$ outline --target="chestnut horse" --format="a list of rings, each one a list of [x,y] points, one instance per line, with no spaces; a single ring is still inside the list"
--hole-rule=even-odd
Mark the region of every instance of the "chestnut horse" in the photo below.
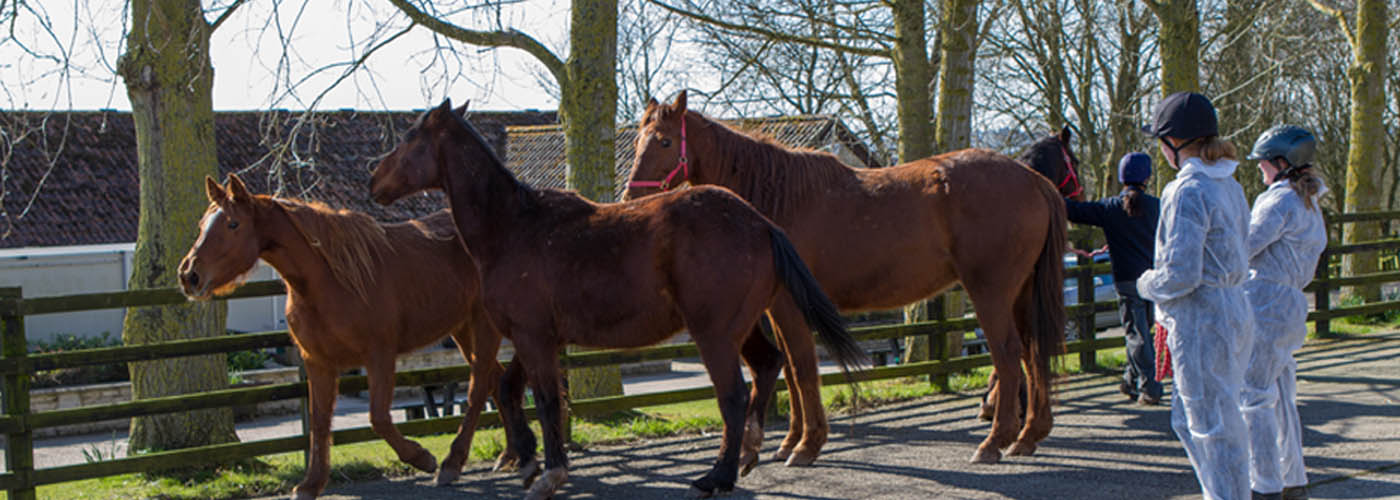
[[[713,184],[732,189],[784,229],[835,303],[845,311],[886,309],[925,299],[961,282],[974,303],[997,371],[1017,375],[998,378],[998,409],[991,432],[972,457],[974,462],[995,463],[1008,445],[1012,455],[1029,455],[1052,428],[1049,388],[1051,358],[1063,349],[1062,253],[1065,247],[1065,208],[1054,186],[1021,163],[991,150],[966,149],[883,169],[852,169],[829,153],[791,149],[768,139],[751,137],[687,109],[684,91],[670,105],[649,101],[637,136],[636,159],[626,197],[635,199],[688,181],[693,186]],[[822,410],[820,399],[799,391],[793,395],[790,430],[778,454],[808,452],[814,457],[824,439],[825,426],[812,427]],[[1021,361],[1029,374],[1030,409],[1018,438],[1015,397],[1021,382]],[[814,364],[791,357],[786,373],[789,382],[807,385],[818,378]],[[806,349],[811,336],[786,334],[779,337],[787,349]],[[745,453],[759,449],[761,430],[745,442]],[[799,328],[778,318],[779,330],[794,332]]]
[[[460,239],[476,261],[482,277],[483,303],[492,323],[513,342],[520,360],[527,365],[545,442],[546,472],[529,490],[527,499],[549,498],[568,476],[562,433],[560,347],[566,343],[618,349],[657,344],[685,327],[694,340],[714,386],[725,426],[719,456],[711,471],[691,484],[702,496],[732,489],[737,477],[739,445],[749,396],[740,369],[740,357],[752,328],[767,309],[776,316],[792,310],[798,316],[783,319],[816,329],[827,350],[847,369],[863,361],[864,352],[844,328],[843,321],[781,230],[729,190],[714,188],[693,189],[626,203],[598,204],[569,191],[530,188],[512,176],[492,148],[464,118],[465,107],[454,111],[448,101],[422,114],[401,141],[375,168],[372,184],[373,199],[384,204],[428,188],[445,190]],[[771,390],[778,372],[772,368],[754,383]],[[788,354],[815,360],[814,350]],[[438,284],[424,284],[425,289],[438,290]]]
[[[251,194],[237,175],[230,175],[226,188],[206,177],[206,192],[211,204],[200,222],[202,232],[181,263],[178,274],[184,295],[202,301],[232,291],[260,258],[275,268],[287,286],[286,318],[290,335],[300,350],[309,381],[311,459],[304,479],[293,491],[297,499],[315,498],[328,480],[331,421],[336,400],[339,372],[362,365],[368,374],[371,425],[404,462],[429,473],[436,469],[439,484],[449,483],[459,475],[468,455],[477,417],[505,370],[495,358],[502,339],[488,321],[480,300],[478,274],[469,255],[457,244],[450,214],[444,211],[405,223],[379,224],[363,213],[328,208],[323,205]],[[433,343],[450,334],[472,369],[469,390],[469,406],[449,454],[438,469],[434,456],[415,442],[404,438],[390,417],[396,356]],[[522,419],[515,406],[497,398],[505,420]],[[534,446],[532,434],[521,445]],[[438,283],[437,288],[425,288],[423,283]]]

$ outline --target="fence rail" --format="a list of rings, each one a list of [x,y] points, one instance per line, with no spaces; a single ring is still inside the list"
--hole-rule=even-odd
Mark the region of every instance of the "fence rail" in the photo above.
[[[0,288],[0,319],[5,323],[0,341],[0,373],[3,377],[4,415],[0,417],[0,433],[6,434],[7,471],[0,473],[0,486],[11,499],[35,498],[35,486],[122,474],[229,461],[307,449],[305,435],[146,454],[85,464],[37,469],[33,467],[33,431],[40,428],[190,410],[225,407],[307,397],[305,382],[266,385],[34,413],[29,408],[29,381],[34,371],[230,352],[293,345],[286,330],[57,353],[28,355],[23,324],[24,316],[86,310],[182,304],[187,300],[174,288],[36,298],[23,298],[20,288]],[[978,326],[975,318],[959,318],[915,323],[851,328],[854,338],[863,341],[919,336],[933,336],[934,360],[877,367],[851,374],[857,382],[920,375],[946,385],[946,374],[991,365],[990,355],[952,356],[941,336],[948,333],[971,331]],[[1385,272],[1353,277],[1329,277],[1328,259],[1335,255],[1400,248],[1400,239],[1329,247],[1323,255],[1316,280],[1307,290],[1317,294],[1317,310],[1308,316],[1324,335],[1332,318],[1400,309],[1400,300],[1342,308],[1330,308],[1329,293],[1339,287],[1398,281],[1400,272]],[[1109,272],[1110,267],[1081,258],[1079,266],[1068,268],[1066,276],[1078,282],[1078,304],[1066,307],[1066,315],[1077,322],[1079,340],[1067,343],[1066,354],[1079,353],[1082,367],[1092,369],[1096,351],[1123,346],[1123,337],[1095,338],[1094,313],[1116,309],[1116,302],[1094,302],[1093,276]],[[633,408],[714,398],[712,386],[643,394],[572,401],[569,408],[574,415],[601,415]],[[628,349],[561,354],[561,364],[569,369],[698,356],[695,345],[687,343]],[[398,385],[420,385],[460,381],[471,373],[468,365],[398,372],[395,379]],[[407,436],[453,432],[460,423],[460,415],[396,423]],[[247,283],[227,298],[259,297],[286,293],[279,280]],[[334,431],[334,443],[343,444],[380,439],[368,426]],[[365,376],[341,377],[338,390],[349,394],[368,389]],[[1345,214],[1347,222],[1400,218],[1400,211],[1371,214]],[[842,373],[823,374],[823,383],[840,383],[847,380]],[[496,412],[483,412],[480,423],[485,426],[499,421]],[[1091,235],[1076,229],[1071,238],[1079,242]]]

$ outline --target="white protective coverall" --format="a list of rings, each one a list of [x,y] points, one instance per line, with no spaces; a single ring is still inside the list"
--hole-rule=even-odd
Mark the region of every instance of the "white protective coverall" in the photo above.
[[[1254,342],[1241,396],[1241,409],[1248,429],[1251,446],[1251,489],[1261,493],[1278,493],[1285,487],[1304,486],[1307,482],[1303,460],[1300,422],[1296,404],[1296,364],[1292,355],[1305,341],[1308,304],[1302,290],[1312,279],[1320,255],[1327,243],[1327,232],[1315,197],[1310,211],[1286,180],[1279,180],[1257,197],[1253,208],[1247,245],[1250,258],[1250,277],[1244,288],[1254,314],[1255,325]]]
[[[1161,214],[1155,238],[1154,267],[1138,278],[1137,287],[1141,297],[1155,302],[1158,320],[1166,329],[1174,379],[1171,422],[1174,430],[1184,445],[1206,499],[1249,500],[1249,444],[1238,402],[1252,336],[1252,317],[1241,286],[1247,279],[1248,266],[1245,239],[1248,233],[1249,208],[1241,186],[1231,177],[1238,163],[1225,158],[1209,164],[1196,157],[1186,158],[1176,179],[1165,187],[1161,201]]]

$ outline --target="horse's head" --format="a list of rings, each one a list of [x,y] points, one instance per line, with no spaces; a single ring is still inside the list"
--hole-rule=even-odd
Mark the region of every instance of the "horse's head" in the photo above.
[[[443,187],[442,179],[443,147],[454,143],[450,139],[457,133],[466,111],[466,104],[454,110],[448,98],[439,106],[424,112],[406,132],[398,145],[380,160],[373,171],[371,183],[371,196],[378,203],[387,205],[405,196],[424,190]]]
[[[1032,145],[1018,158],[1055,184],[1061,196],[1076,200],[1082,200],[1084,191],[1078,174],[1079,160],[1073,153],[1070,142],[1073,136],[1067,125],[1060,132],[1046,136]]]
[[[660,104],[653,97],[649,100],[637,133],[634,164],[624,200],[673,189],[691,178],[685,127],[686,104],[687,96],[686,91],[682,91],[671,104]]]
[[[221,187],[213,178],[206,177],[206,192],[210,204],[200,222],[200,234],[180,264],[178,275],[182,292],[189,298],[204,300],[230,292],[240,284],[259,258],[262,246],[255,220],[256,200],[238,176],[231,174],[226,185]]]

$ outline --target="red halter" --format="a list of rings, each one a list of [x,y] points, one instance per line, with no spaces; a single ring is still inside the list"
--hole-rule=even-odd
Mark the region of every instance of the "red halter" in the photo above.
[[[1069,182],[1073,181],[1075,187],[1074,191],[1065,197],[1072,198],[1079,195],[1083,192],[1083,188],[1077,176],[1076,170],[1068,151],[1062,142],[1061,149],[1067,172],[1067,174],[1057,187],[1061,191]]]
[[[680,155],[677,166],[667,175],[663,181],[633,181],[629,183],[629,187],[657,187],[663,192],[668,191],[672,188],[681,183],[689,180],[688,161],[686,150],[686,138],[685,115],[681,116],[681,128]],[[681,179],[674,184],[671,183],[678,174],[682,174]]]

